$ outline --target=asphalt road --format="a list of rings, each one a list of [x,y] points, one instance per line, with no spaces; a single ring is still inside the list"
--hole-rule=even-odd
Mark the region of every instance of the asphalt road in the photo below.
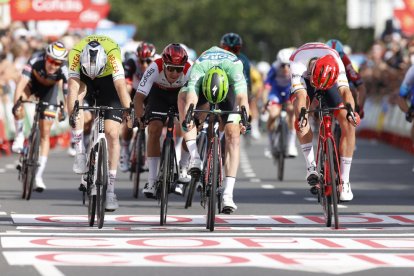
[[[166,227],[159,227],[159,209],[157,201],[141,197],[137,200],[132,198],[132,186],[127,174],[119,172],[116,187],[120,208],[113,213],[107,213],[104,228],[88,227],[86,221],[87,208],[81,204],[81,193],[77,191],[80,177],[71,172],[72,160],[63,149],[56,149],[51,152],[44,177],[48,189],[42,193],[34,193],[30,202],[20,199],[21,185],[17,180],[15,165],[18,156],[0,157],[0,236],[1,242],[0,275],[126,275],[239,275],[327,275],[331,274],[352,275],[413,275],[414,261],[414,174],[411,170],[414,162],[413,156],[402,151],[374,141],[358,140],[351,172],[351,180],[354,196],[353,202],[340,205],[340,217],[341,229],[336,230],[323,226],[322,210],[310,193],[305,180],[305,164],[302,156],[287,160],[285,182],[276,181],[276,170],[272,161],[263,155],[266,140],[264,136],[260,141],[253,141],[251,147],[244,147],[234,197],[239,210],[232,215],[218,215],[216,222],[216,230],[212,233],[205,229],[205,211],[196,200],[191,209],[184,209],[184,198],[171,194]]]

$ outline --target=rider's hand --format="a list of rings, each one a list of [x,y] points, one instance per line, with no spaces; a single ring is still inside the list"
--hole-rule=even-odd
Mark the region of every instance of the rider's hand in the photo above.
[[[186,124],[184,120],[181,125],[183,130],[186,132],[190,131],[194,126],[194,122],[192,119],[189,124]]]
[[[78,116],[74,113],[76,112],[72,112],[72,114],[70,116],[69,120],[69,124],[73,129],[76,128],[76,123],[77,125]]]
[[[22,112],[22,106],[20,102],[17,102],[13,105],[12,112],[15,117]]]
[[[411,106],[407,112],[406,111],[406,115],[405,117],[407,122],[412,122],[412,120],[414,116],[414,106]]]
[[[251,124],[247,122],[246,126],[244,126],[241,122],[240,125],[240,131],[242,135],[247,134],[251,132]]]

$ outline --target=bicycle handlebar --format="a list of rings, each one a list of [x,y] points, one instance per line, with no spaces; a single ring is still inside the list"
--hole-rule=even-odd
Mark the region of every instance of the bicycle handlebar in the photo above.
[[[248,119],[247,112],[245,106],[241,106],[241,110],[239,111],[224,111],[219,109],[203,110],[198,109],[194,109],[194,104],[190,104],[189,108],[185,117],[185,119],[182,123],[183,128],[185,129],[188,123],[189,125],[192,120],[193,120],[193,113],[205,113],[218,115],[231,114],[237,114],[241,115],[241,121],[242,125],[248,128]]]
[[[306,126],[308,122],[308,120],[305,116],[306,114],[311,113],[323,111],[333,112],[332,111],[344,109],[348,111],[346,117],[349,122],[353,123],[354,126],[357,126],[358,122],[352,107],[350,103],[345,103],[345,105],[344,106],[336,107],[329,108],[329,107],[313,109],[314,110],[308,110],[304,107],[302,107],[299,116],[298,120],[299,124],[299,128],[302,128]]]

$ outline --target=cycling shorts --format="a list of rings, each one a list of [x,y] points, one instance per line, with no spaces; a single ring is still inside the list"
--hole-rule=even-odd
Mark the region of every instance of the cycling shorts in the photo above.
[[[145,101],[146,105],[145,110],[145,119],[147,123],[153,120],[157,120],[161,121],[165,123],[168,117],[160,115],[150,113],[153,111],[165,113],[168,112],[171,107],[178,111],[177,101],[178,99],[178,95],[180,88],[174,89],[170,89],[168,90],[162,89],[157,85],[153,85]]]
[[[109,106],[115,108],[122,108],[117,92],[115,88],[113,79],[111,75],[103,77],[93,79],[93,80],[88,77],[81,72],[80,78],[87,86],[87,93],[85,97],[88,99],[89,104],[95,102],[95,106]],[[104,120],[110,120],[115,121],[121,123],[123,119],[123,112],[119,110],[110,110],[105,112]]]

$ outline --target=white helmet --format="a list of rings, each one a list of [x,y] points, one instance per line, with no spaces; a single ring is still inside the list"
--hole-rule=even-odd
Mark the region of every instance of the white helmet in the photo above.
[[[269,71],[271,67],[269,63],[265,61],[262,61],[258,62],[256,66],[259,72],[264,76],[266,76]]]
[[[84,74],[92,79],[94,79],[102,74],[105,68],[107,61],[107,56],[104,49],[99,42],[95,41],[91,41],[86,45],[82,51],[80,61],[81,69]]]
[[[57,60],[63,61],[67,60],[68,51],[67,50],[62,42],[58,41],[57,41],[48,45],[46,49],[46,54],[52,58],[52,59]]]
[[[275,65],[278,67],[283,64],[288,64],[289,62],[290,57],[293,53],[295,50],[296,49],[292,47],[290,48],[286,48],[282,49],[277,53]]]

